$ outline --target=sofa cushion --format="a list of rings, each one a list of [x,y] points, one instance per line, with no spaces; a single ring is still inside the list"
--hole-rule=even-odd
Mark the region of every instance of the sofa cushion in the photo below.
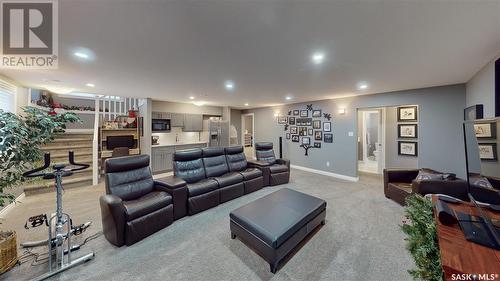
[[[134,200],[124,201],[123,202],[125,209],[127,221],[133,220],[172,204],[172,197],[168,193],[161,191],[153,191],[141,197]]]
[[[230,171],[229,170],[226,160],[223,147],[208,147],[202,149],[203,162],[205,169],[207,177],[215,177],[220,176]]]
[[[273,143],[271,142],[260,142],[255,144],[255,146],[256,152],[255,150],[257,160],[260,161],[267,162],[271,164],[273,164],[276,162],[276,158],[273,149]]]
[[[248,168],[240,172],[240,173],[243,177],[245,181],[251,180],[259,177],[263,175],[262,171],[260,169],[254,168]]]
[[[224,187],[243,182],[243,177],[240,173],[236,172],[231,172],[229,173],[228,173],[218,177],[214,177],[213,179],[217,181],[219,186],[220,187]]]
[[[482,176],[472,176],[469,178],[471,186],[478,187],[493,189],[494,189],[493,185],[490,183],[488,179]]]
[[[277,164],[275,164],[270,166],[270,171],[271,173],[275,173],[288,172],[288,167],[285,165]]]
[[[191,149],[187,150],[176,151],[174,154],[174,175],[184,180],[188,183],[196,182],[202,179],[206,178],[205,171],[203,164],[202,157],[202,149]]]
[[[416,178],[416,180],[443,180],[443,174],[432,171],[425,169],[421,169],[423,170],[420,170]]]
[[[204,179],[195,183],[190,183],[186,185],[188,190],[188,196],[191,197],[196,196],[213,191],[218,189],[218,182],[212,179]]]
[[[228,164],[229,170],[230,171],[241,171],[247,168],[247,161],[242,146],[238,146],[236,147],[229,147],[225,148],[226,158]]]

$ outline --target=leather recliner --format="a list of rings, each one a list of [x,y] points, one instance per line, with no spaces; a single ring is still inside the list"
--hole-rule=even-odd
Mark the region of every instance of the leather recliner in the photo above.
[[[219,187],[220,203],[226,202],[241,196],[244,194],[243,176],[237,172],[230,172],[229,169],[224,151],[224,147],[208,147],[202,149],[203,164],[205,168],[206,176],[216,181]]]
[[[149,155],[138,155],[136,156],[130,156],[111,158],[105,161],[106,172],[105,179],[106,194],[100,197],[100,204],[102,219],[103,231],[104,235],[109,242],[117,246],[127,245],[131,245],[171,224],[174,218],[174,200],[172,190],[166,186],[153,180],[149,166],[150,159]]]
[[[244,193],[247,194],[256,191],[260,189],[264,186],[264,176],[262,170],[255,167],[253,167],[251,163],[247,162],[243,146],[235,146],[231,147],[225,147],[225,154],[228,166],[230,172],[236,172],[240,173],[243,177]]]
[[[273,148],[273,142],[259,142],[255,144],[256,154],[257,161],[249,161],[253,165],[260,168],[268,175],[268,179],[264,178],[265,185],[269,185],[273,186],[281,184],[289,183],[290,173],[290,161],[285,159],[276,159]]]

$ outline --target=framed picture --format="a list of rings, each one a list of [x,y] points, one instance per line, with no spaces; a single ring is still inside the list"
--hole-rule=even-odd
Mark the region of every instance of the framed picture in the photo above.
[[[314,148],[321,148],[321,142],[314,142]]]
[[[308,131],[307,127],[298,127],[298,132],[299,136],[307,136],[307,132],[308,134],[307,129]]]
[[[471,106],[464,109],[464,119],[465,121],[470,120],[484,119],[484,108],[482,104],[476,104],[478,105]]]
[[[299,136],[297,135],[292,135],[291,138],[292,142],[299,142]]]
[[[308,114],[308,110],[301,110],[300,113],[300,117],[308,117],[309,115]]]
[[[398,124],[398,138],[417,138],[418,136],[418,125],[416,124]]]
[[[293,134],[297,134],[298,132],[297,127],[295,126],[290,126],[290,133]]]
[[[302,144],[305,145],[309,145],[311,144],[311,140],[310,137],[302,137]]]
[[[417,117],[417,106],[405,106],[403,107],[398,107],[397,110],[398,118],[398,122],[408,122],[412,121],[414,122],[418,120]]]
[[[290,133],[286,133],[286,138],[287,140],[291,138],[291,134]]]
[[[326,143],[333,143],[333,134],[329,133],[325,133],[324,135],[323,133],[323,141]]]
[[[321,129],[321,120],[314,120],[312,123],[313,130],[314,129]]]
[[[286,124],[288,123],[287,116],[278,116],[278,124]]]
[[[295,117],[288,117],[288,124],[291,125],[295,125]]]
[[[480,159],[482,160],[497,161],[498,159],[497,148],[497,144],[495,143],[481,143],[478,145],[479,149]]]
[[[326,132],[331,132],[331,122],[323,122],[323,131]]]
[[[323,131],[315,131],[314,134],[314,140],[319,141],[321,141],[323,139],[322,132]]]
[[[474,126],[475,134],[476,138],[496,138],[496,122],[492,122],[494,123],[480,123],[474,124]]]
[[[294,116],[298,116],[299,114],[299,110],[293,110],[293,114]]]
[[[399,141],[398,144],[398,155],[407,156],[418,156],[418,143],[416,142],[411,142]]]
[[[306,126],[311,126],[312,124],[312,118],[307,118],[306,121]]]
[[[309,136],[313,136],[313,129],[309,128],[311,129],[308,129],[308,134]]]
[[[312,117],[321,117],[322,115],[322,110],[313,110],[312,113]]]

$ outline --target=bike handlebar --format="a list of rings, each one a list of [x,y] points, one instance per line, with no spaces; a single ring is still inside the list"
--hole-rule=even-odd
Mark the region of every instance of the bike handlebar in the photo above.
[[[54,174],[52,173],[47,173],[39,172],[44,170],[50,166],[50,153],[45,153],[44,156],[44,165],[41,167],[28,171],[24,173],[23,174],[24,177],[45,177],[43,176]],[[76,166],[77,167],[73,168],[66,170],[69,172],[81,170],[82,170],[87,168],[91,166],[88,164],[78,163],[74,161],[74,153],[73,151],[69,151],[69,155],[68,156],[70,165]],[[58,167],[54,169],[58,170]]]
[[[74,161],[74,153],[73,151],[69,151],[69,163],[74,166],[76,166],[79,168],[73,168],[69,170],[72,171],[76,171],[85,169],[91,166],[88,164],[78,163]]]

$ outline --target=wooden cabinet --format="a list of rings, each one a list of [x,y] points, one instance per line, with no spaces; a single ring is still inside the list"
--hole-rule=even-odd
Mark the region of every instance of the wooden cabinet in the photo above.
[[[188,132],[199,132],[203,130],[203,116],[200,114],[184,114],[184,124],[183,131]]]
[[[186,114],[178,113],[171,113],[171,126],[174,127],[183,127],[184,125],[184,115]]]
[[[153,147],[152,150],[152,169],[153,173],[167,172],[173,170],[173,155],[175,150],[174,147]]]

